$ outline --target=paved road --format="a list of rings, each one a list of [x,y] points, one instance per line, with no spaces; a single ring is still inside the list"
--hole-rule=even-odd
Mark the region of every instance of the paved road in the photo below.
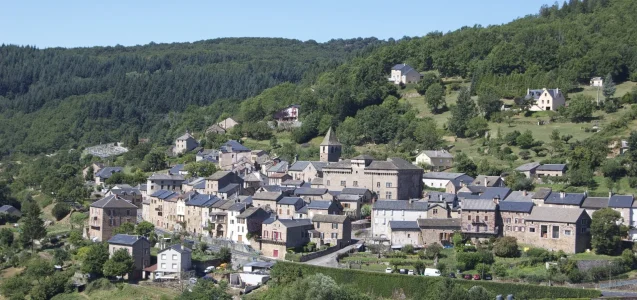
[[[637,292],[633,292],[623,291],[615,290],[617,291],[602,291],[602,296],[607,297],[626,297],[637,298]]]
[[[349,251],[353,249],[362,243],[362,241],[359,241],[359,242],[348,246],[333,253],[304,262],[304,263],[313,265],[329,267],[336,268],[338,268],[338,263],[336,259],[339,254],[348,252]]]

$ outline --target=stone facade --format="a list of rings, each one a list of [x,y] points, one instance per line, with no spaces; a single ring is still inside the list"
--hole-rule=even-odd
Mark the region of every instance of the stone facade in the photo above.
[[[93,203],[89,210],[89,217],[88,226],[86,234],[89,239],[94,239],[98,241],[108,241],[113,235],[113,230],[117,227],[124,223],[131,223],[135,224],[137,220],[137,207],[134,205],[114,195],[110,195]]]
[[[346,216],[342,215],[315,215],[312,219],[314,229],[320,233],[320,238],[323,242],[323,244],[329,244],[332,246],[338,245],[340,248],[350,244],[352,228],[350,219]]]
[[[149,241],[144,237],[124,235],[116,235],[119,236],[124,236],[124,239],[120,239],[114,238],[109,241],[109,256],[111,257],[117,251],[121,249],[125,249],[133,259],[134,263],[132,272],[127,275],[128,279],[141,279],[143,274],[143,269],[150,266],[151,258]]]

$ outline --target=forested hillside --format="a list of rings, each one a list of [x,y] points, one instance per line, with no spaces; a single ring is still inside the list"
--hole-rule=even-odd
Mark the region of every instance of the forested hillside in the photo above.
[[[65,49],[42,49],[4,45],[0,47],[0,138],[0,153],[5,154],[13,150],[29,153],[48,152],[64,146],[77,146],[114,141],[133,131],[146,135],[161,136],[160,129],[171,126],[167,113],[184,111],[189,105],[204,106],[221,99],[229,106],[236,105],[238,100],[257,95],[264,89],[286,82],[298,83],[304,81],[311,82],[321,73],[337,66],[354,56],[383,43],[375,38],[330,41],[326,43],[268,38],[226,38],[190,43],[158,44],[130,47],[124,46]],[[221,105],[210,118],[213,122],[224,109],[233,110]]]

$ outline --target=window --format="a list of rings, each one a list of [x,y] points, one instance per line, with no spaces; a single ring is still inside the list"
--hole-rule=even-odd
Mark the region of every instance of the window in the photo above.
[[[535,228],[533,227],[529,227],[529,232],[535,233],[533,232],[535,232]]]
[[[317,222],[316,224],[316,228],[320,228],[320,222]]]
[[[391,188],[392,187],[392,183],[390,182],[386,182],[386,188]]]
[[[587,228],[582,227],[581,229],[581,233],[586,233],[587,232]]]
[[[332,223],[332,229],[338,229],[338,223]]]
[[[520,231],[524,232],[525,231],[525,227],[523,225],[521,228],[520,226]]]
[[[581,222],[582,225],[586,225],[588,220],[584,219],[582,219]]]
[[[162,269],[166,269],[166,264],[164,263],[162,263],[161,266]]]
[[[327,180],[327,184],[325,185],[329,186],[330,184],[330,180]]]
[[[377,182],[377,188],[380,188],[380,182]]]
[[[177,264],[172,264],[172,269],[177,269]]]
[[[433,209],[433,214],[437,214],[437,209]]]
[[[407,237],[410,238],[410,234],[407,234]]]
[[[353,185],[354,187],[358,187],[358,181],[353,181]]]
[[[386,199],[392,199],[392,192],[386,192]]]
[[[166,254],[162,254],[161,258],[164,260],[166,259]]]
[[[344,187],[345,185],[346,187],[346,181],[340,181],[340,185]]]
[[[467,220],[470,221],[471,221],[471,216],[469,216],[471,215],[467,216]]]
[[[177,260],[177,255],[175,254],[172,255],[172,260]]]
[[[511,218],[507,218],[506,221],[506,223],[510,224],[511,222]]]
[[[342,204],[344,208],[349,208],[350,206],[350,204],[348,203],[344,203]]]
[[[506,231],[511,231],[511,226],[506,226]]]
[[[540,233],[542,238],[548,238],[548,226],[546,225],[541,225],[541,231]]]
[[[488,220],[488,216],[485,216],[484,219],[485,222],[489,221]]]
[[[476,216],[476,222],[480,222],[480,216],[478,216],[480,215]]]
[[[279,211],[279,215],[283,214],[282,213],[282,209],[280,207]]]
[[[130,210],[128,210],[126,212],[128,217],[129,215],[130,217]]]
[[[518,218],[515,218],[514,221],[515,224],[518,224],[519,220]]]
[[[332,233],[331,236],[333,239],[338,239],[338,233]]]
[[[570,236],[571,234],[571,230],[565,230],[564,233],[565,236]]]
[[[552,226],[552,238],[555,238],[556,239],[560,237],[559,234],[560,236],[560,230],[559,226]]]

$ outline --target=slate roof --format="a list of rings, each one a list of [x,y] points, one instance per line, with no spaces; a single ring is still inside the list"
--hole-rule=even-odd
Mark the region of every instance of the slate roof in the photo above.
[[[285,227],[290,228],[304,226],[311,226],[312,224],[311,220],[309,219],[278,219]]]
[[[124,245],[131,246],[141,240],[146,240],[146,238],[142,236],[134,235],[121,234],[117,234],[107,241],[109,244]]]
[[[449,218],[447,219],[418,219],[417,221],[420,228],[426,229],[430,228],[431,229],[461,229],[461,218]]]
[[[540,199],[544,200],[552,193],[552,189],[550,188],[540,188],[533,196],[532,198],[535,199]]]
[[[163,190],[160,190],[156,191],[149,196],[154,197],[164,200],[162,199],[167,199],[172,197],[178,195],[177,193],[173,191]]]
[[[313,216],[312,221],[313,222],[317,222],[336,223],[344,223],[348,218],[348,216],[344,215],[331,215],[321,214],[317,214]]]
[[[126,208],[137,209],[137,207],[129,202],[115,195],[110,195],[94,202],[90,205],[91,207],[102,208]]]
[[[123,167],[105,167],[101,169],[95,174],[95,177],[98,177],[103,179],[107,179],[111,177],[114,173],[118,173],[123,171]]]
[[[271,172],[280,173],[285,172],[285,170],[289,163],[286,161],[280,161],[280,162],[274,165],[267,169],[267,172]]]
[[[341,194],[337,196],[337,198],[339,201],[352,202],[357,202],[361,200],[362,196],[363,195],[347,194],[342,194],[341,192]]]
[[[353,158],[351,159],[353,160],[374,160],[375,158],[373,156],[369,155],[362,154],[357,156]]]
[[[261,187],[268,192],[278,192],[280,193],[286,191],[292,191],[296,188],[292,187],[285,187],[277,185],[266,185]]]
[[[270,262],[252,261],[254,262],[249,262],[243,265],[244,267],[248,266],[252,267],[265,268],[272,268],[275,264],[275,262]]]
[[[541,165],[537,162],[529,162],[531,163],[527,163],[520,166],[515,169],[517,171],[523,172],[528,171],[530,171],[537,168],[537,167]]]
[[[566,165],[564,164],[546,164],[539,166],[537,169],[537,171],[565,171],[566,169]]]
[[[373,209],[384,210],[394,210],[417,211],[426,211],[428,208],[428,202],[424,201],[414,201],[411,203],[407,200],[377,200],[373,205]]]
[[[280,192],[261,192],[254,195],[253,196],[253,200],[272,200],[276,201],[280,200],[283,196]]]
[[[174,250],[181,254],[188,253],[192,252],[192,250],[180,244],[176,244],[162,250],[158,252],[158,254],[172,249],[173,250]]]
[[[364,188],[359,188],[345,187],[347,188],[343,188],[341,192],[341,195],[345,194],[356,195],[362,195],[369,191],[368,189]]]
[[[186,203],[187,206],[208,207],[212,206],[214,203],[220,200],[222,200],[217,197],[212,195],[199,194],[197,194],[193,196],[189,198],[189,199]]]
[[[471,199],[485,199],[492,200],[497,197],[501,199],[505,199],[509,195],[511,191],[509,188],[503,187],[495,187],[473,186],[466,186],[472,192],[458,192],[458,198]]]
[[[420,153],[424,154],[430,158],[453,158],[453,155],[447,151],[445,150],[425,150]]]
[[[486,186],[491,187],[492,187],[502,178],[499,176],[494,176],[478,175],[472,183],[472,185],[479,186],[485,186],[485,179],[486,181]]]
[[[231,183],[229,184],[228,184],[222,188],[219,189],[219,193],[231,193],[239,189],[240,185],[236,183]]]
[[[181,140],[179,141],[190,139],[194,139],[194,137],[189,133],[187,132],[181,136],[176,139],[179,140]]]
[[[513,191],[503,200],[506,202],[532,202],[533,196],[536,194],[533,192],[517,191]]]
[[[399,221],[391,220],[390,222],[389,220],[389,225],[392,231],[420,231],[420,228],[417,221]]]
[[[415,70],[410,66],[409,65],[402,63],[404,64],[397,64],[391,68],[393,69],[391,70],[398,70],[402,72],[400,73],[406,73],[412,70]]]
[[[429,201],[433,202],[434,201],[443,201],[449,203],[449,202],[453,202],[457,200],[457,198],[456,194],[442,192],[434,191],[427,191],[425,197]]]
[[[318,196],[326,194],[328,191],[328,189],[324,188],[308,188],[300,187],[302,188],[297,188],[294,190],[294,194],[297,195],[314,195]]]
[[[529,90],[526,96],[526,98],[533,98],[534,100],[538,100],[541,95],[543,94],[544,90],[545,89],[536,89],[534,90]],[[552,98],[555,98],[556,93],[560,93],[558,89],[546,89],[549,94],[550,94]]]
[[[608,207],[609,202],[609,198],[607,197],[588,197],[581,203],[581,208],[590,209],[599,209]]]
[[[321,146],[328,146],[341,145],[341,144],[338,140],[335,133],[332,128],[333,127],[330,127],[323,140],[320,145]]]
[[[418,167],[407,161],[401,158],[393,157],[389,157],[391,158],[387,158],[387,161],[382,161],[376,160],[371,162],[369,166],[364,169],[368,170],[422,170],[422,168]]]
[[[109,191],[114,194],[119,196],[134,195],[141,195],[141,191],[137,188],[130,187],[126,188],[122,188],[112,189]]]
[[[257,173],[255,172],[247,174],[244,178],[243,177],[244,182],[262,182],[262,179],[264,175],[262,174],[257,175]]]
[[[543,201],[547,204],[552,204],[573,205],[580,206],[586,196],[585,194],[581,193],[564,193],[563,199],[560,192],[553,192]]]
[[[326,166],[323,168],[334,169],[351,169],[351,160],[347,159],[348,160],[343,160],[336,162],[330,163]]]
[[[181,181],[185,180],[184,176],[183,175],[179,175],[161,174],[153,174],[147,179],[152,180],[177,180],[175,181],[181,180]]]
[[[282,185],[287,186],[292,186],[299,187],[303,185],[304,183],[304,181],[302,180],[294,180],[290,179],[281,183]]]
[[[497,207],[496,203],[493,202],[493,200],[473,199],[469,199],[471,200],[466,200],[462,202],[462,207],[461,205],[462,210],[474,210],[491,211],[495,211]]]
[[[634,199],[632,195],[612,195],[610,199],[609,200],[608,206],[612,208],[628,208],[632,207]]]
[[[311,182],[311,185],[322,185],[323,183],[323,178],[319,177],[315,177],[317,178],[313,178]]]
[[[222,179],[223,178],[232,174],[232,172],[228,171],[218,171],[206,178],[206,179],[210,180],[214,180],[217,181]]]
[[[251,151],[250,149],[244,146],[235,140],[229,140],[220,147],[220,151],[225,153],[234,152],[247,152]]]
[[[524,221],[556,222],[554,223],[576,223],[579,218],[584,211],[584,209],[578,208],[549,207],[548,207],[534,207],[529,217],[526,217]]]
[[[243,219],[247,218],[251,216],[260,210],[264,210],[262,208],[258,207],[249,207],[246,209],[235,218],[238,218]]]
[[[503,201],[499,203],[499,210],[503,212],[512,212],[529,213],[532,211],[534,204],[531,202],[525,202],[507,201]]]
[[[308,212],[308,207],[309,206],[305,205],[301,207],[295,210],[297,211],[294,212],[302,214],[307,214]]]
[[[184,170],[185,164],[177,164],[168,171],[169,174],[174,175],[178,175],[180,171]]]
[[[332,201],[328,200],[314,200],[307,204],[308,209],[327,210],[332,205]]]
[[[211,207],[214,208],[220,208],[225,205],[229,202],[231,201],[227,200],[217,200],[219,201],[214,202]],[[212,212],[211,213],[212,215]]]
[[[248,204],[246,203],[238,202],[233,204],[227,209],[230,211],[240,211],[240,212],[246,209],[247,209]]]
[[[283,197],[282,199],[277,202],[277,204],[282,205],[298,205],[303,206],[301,205],[305,202],[304,201],[302,198],[298,197]]]
[[[302,171],[310,165],[310,161],[296,161],[289,167],[288,171]]]
[[[20,211],[14,207],[10,205],[2,205],[4,206],[0,206],[0,214],[9,214],[13,215],[20,216],[22,215]]]
[[[467,174],[464,173],[460,173],[442,172],[427,172],[423,174],[423,178],[428,179],[451,180]],[[470,180],[473,181],[473,178]]]

